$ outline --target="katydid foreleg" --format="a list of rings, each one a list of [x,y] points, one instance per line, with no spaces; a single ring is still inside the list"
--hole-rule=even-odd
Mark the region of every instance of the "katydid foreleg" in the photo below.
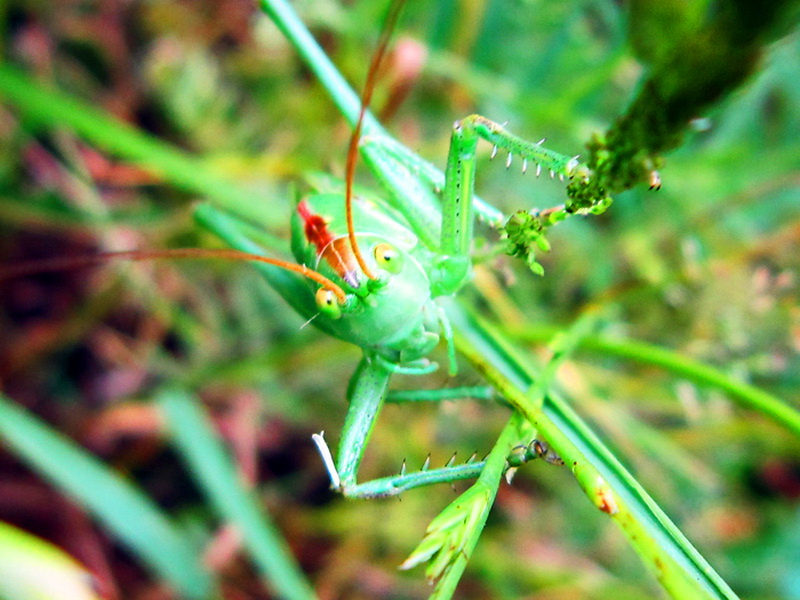
[[[380,364],[365,357],[359,365],[351,380],[348,392],[349,405],[340,439],[337,459],[334,465],[331,453],[322,435],[316,433],[313,438],[322,456],[331,480],[331,486],[345,496],[363,498],[394,495],[411,488],[437,483],[478,477],[483,465],[480,461],[457,466],[451,465],[441,468],[406,474],[402,472],[398,475],[374,480],[361,484],[357,484],[357,472],[377,417],[384,400],[392,373]]]
[[[566,178],[585,182],[589,172],[578,161],[578,157],[561,154],[543,147],[544,140],[530,142],[511,133],[502,126],[479,115],[471,115],[455,123],[452,134],[445,175],[386,135],[376,134],[362,140],[361,153],[373,173],[389,193],[392,206],[400,212],[425,245],[439,254],[431,281],[433,296],[450,295],[458,291],[470,278],[472,245],[475,217],[498,227],[505,219],[504,215],[477,197],[474,188],[478,142],[481,138],[493,145],[492,157],[501,148],[507,152],[507,167],[515,155],[521,160],[523,173],[531,166],[538,175],[543,171],[562,180]],[[515,249],[514,253],[520,255],[533,254]],[[562,212],[571,210],[564,205]]]
[[[362,484],[357,484],[357,472],[364,455],[364,451],[385,398],[392,373],[379,362],[369,360],[365,355],[352,377],[348,391],[348,409],[340,438],[337,459],[334,465],[331,453],[322,435],[316,433],[313,438],[321,454],[331,480],[331,486],[345,496],[363,498],[396,495],[405,490],[430,484],[477,477],[482,467],[482,462],[472,462],[468,464],[421,471],[373,480]]]
[[[493,156],[499,146],[508,152],[507,166],[511,161],[511,157],[517,155],[523,159],[523,173],[526,169],[529,161],[536,164],[537,174],[544,168],[563,179],[574,175],[579,165],[577,157],[568,157],[542,147],[542,142],[532,143],[512,134],[499,125],[479,115],[471,115],[455,123],[453,129],[446,168],[442,207],[441,252],[443,256],[439,263],[439,277],[436,290],[440,295],[452,294],[460,288],[469,276],[471,264],[470,257],[475,216],[474,189],[477,145],[480,138],[494,144]]]
[[[465,464],[454,465],[455,454],[445,467],[429,469],[429,459],[420,471],[405,473],[405,463],[398,474],[361,483],[357,483],[357,473],[376,420],[387,394],[387,388],[392,374],[379,363],[364,357],[352,377],[348,391],[348,409],[340,439],[336,463],[322,434],[315,434],[313,438],[322,457],[330,478],[332,488],[349,498],[367,498],[393,496],[414,488],[440,483],[476,478],[480,476],[485,466],[485,460],[476,460],[476,454],[469,458]],[[515,468],[529,461],[544,456],[538,450],[542,443],[534,439],[530,430],[526,429],[517,446],[507,457],[506,468]],[[427,395],[429,400],[453,399],[464,395],[457,396],[445,390],[418,391],[413,399],[418,401],[421,396]],[[485,395],[486,387],[477,392]],[[403,397],[396,397],[396,401],[404,401]]]
[[[346,495],[351,495],[351,491],[356,485],[357,471],[363,457],[364,451],[385,398],[392,373],[377,362],[371,362],[365,355],[352,377],[348,390],[348,408],[340,439],[338,455],[335,470],[331,472],[331,467],[326,460],[333,487],[337,487]],[[326,456],[324,448],[320,446],[320,438],[314,437],[324,458]]]

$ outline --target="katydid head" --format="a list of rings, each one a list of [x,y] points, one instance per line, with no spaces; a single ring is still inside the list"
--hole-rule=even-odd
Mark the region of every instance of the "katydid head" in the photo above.
[[[404,225],[376,204],[360,199],[355,202],[354,237],[361,251],[363,260],[375,278],[368,278],[352,254],[341,195],[332,193],[310,195],[299,203],[293,220],[292,247],[297,261],[314,269],[338,284],[347,294],[347,302],[335,304],[333,297],[323,288],[314,288],[318,310],[312,323],[330,334],[365,348],[404,351],[408,354],[422,356],[438,338],[438,322],[430,316],[436,312],[431,299],[431,285],[425,265],[427,258],[415,235]]]
[[[376,279],[367,279],[360,270],[357,275],[362,284],[355,288],[350,286],[323,256],[317,257],[319,271],[338,283],[347,293],[347,301],[341,304],[325,287],[318,288],[315,297],[319,311],[313,322],[316,326],[334,336],[365,348],[370,348],[388,353],[395,352],[418,357],[424,356],[438,339],[438,330],[427,272],[411,252],[383,237],[373,234],[360,233],[355,235],[363,253],[363,260],[375,275]]]
[[[432,302],[430,281],[425,270],[409,251],[417,245],[417,239],[408,229],[380,211],[373,211],[361,203],[358,214],[354,214],[353,182],[359,154],[359,143],[364,117],[369,106],[379,70],[403,4],[402,0],[391,4],[377,49],[372,59],[361,98],[361,108],[351,136],[347,155],[344,196],[333,194],[319,194],[299,202],[293,224],[292,247],[298,261],[325,273],[349,292],[345,303],[335,300],[328,289],[320,288],[314,293],[319,312],[314,318],[314,324],[331,334],[366,348],[377,348],[384,352],[397,353],[396,359],[424,356],[438,339],[438,322]]]

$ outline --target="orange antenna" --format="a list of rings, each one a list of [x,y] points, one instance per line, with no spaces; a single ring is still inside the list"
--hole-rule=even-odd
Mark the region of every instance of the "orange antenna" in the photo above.
[[[8,268],[0,268],[0,280],[43,272],[63,270],[88,265],[98,264],[113,259],[140,261],[166,258],[181,259],[203,259],[208,258],[217,259],[260,262],[269,264],[298,273],[315,281],[333,293],[341,305],[346,302],[346,296],[343,290],[334,282],[317,272],[304,266],[278,259],[270,258],[259,255],[228,249],[179,248],[160,250],[137,250],[99,253],[93,255],[66,257],[22,262]]]
[[[372,59],[361,98],[361,106],[358,119],[350,140],[346,164],[346,182],[345,199],[347,224],[349,241],[357,261],[364,274],[370,279],[374,280],[378,277],[368,267],[359,249],[355,235],[352,210],[352,194],[353,183],[358,157],[358,146],[364,118],[372,97],[380,65],[384,57],[392,34],[404,2],[403,0],[397,0],[392,3],[380,36],[378,47]]]

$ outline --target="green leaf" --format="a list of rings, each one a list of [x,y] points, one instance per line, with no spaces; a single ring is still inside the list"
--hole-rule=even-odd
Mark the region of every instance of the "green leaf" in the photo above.
[[[729,395],[730,399],[743,407],[760,413],[790,430],[796,435],[800,436],[800,411],[785,401],[750,384],[740,381],[718,369],[691,359],[676,352],[650,344],[634,340],[622,339],[614,339],[598,336],[588,336],[580,341],[580,349],[627,359],[660,367],[675,375],[698,384],[718,389]],[[508,333],[513,339],[529,341],[546,341],[558,333],[559,329],[547,326],[527,326]]]
[[[209,574],[200,563],[198,550],[158,507],[138,489],[76,444],[0,394],[0,437],[19,458],[82,506],[124,544],[146,565],[166,580],[183,596],[190,599],[207,597],[213,592],[213,583]]]
[[[43,598],[62,600],[100,600],[92,585],[92,575],[86,568],[61,549],[33,535],[0,521],[0,600],[39,600]]]
[[[297,565],[280,533],[264,511],[260,508],[253,491],[244,488],[236,466],[214,433],[207,418],[200,407],[199,401],[182,390],[172,389],[159,394],[159,403],[165,414],[175,442],[181,454],[221,517],[235,526],[266,580],[284,598],[291,600],[311,600],[316,597],[310,585]]]

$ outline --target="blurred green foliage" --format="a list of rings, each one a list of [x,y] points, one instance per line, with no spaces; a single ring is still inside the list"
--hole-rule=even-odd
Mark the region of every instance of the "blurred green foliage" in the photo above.
[[[325,494],[326,477],[308,439],[312,431],[338,432],[344,413],[344,391],[359,351],[307,328],[246,265],[215,264],[111,265],[99,271],[78,271],[1,284],[0,303],[0,383],[5,394],[33,409],[131,477],[198,534],[212,535],[216,526],[167,449],[147,402],[164,381],[198,389],[254,478],[265,501],[321,595],[333,598],[417,598],[428,591],[418,575],[393,570],[423,535],[425,525],[454,495],[446,486],[386,501],[347,503]],[[546,277],[536,277],[512,259],[486,259],[474,282],[488,299],[481,308],[509,330],[524,331],[528,324],[567,324],[590,301],[611,304],[614,318],[607,331],[672,348],[771,391],[796,405],[800,402],[800,252],[800,33],[788,17],[750,76],[737,91],[706,110],[660,170],[664,188],[655,194],[642,185],[620,194],[605,215],[562,223],[548,237],[553,250],[538,257]],[[10,1],[3,6],[3,56],[59,87],[190,151],[266,196],[273,234],[286,238],[293,186],[311,169],[342,173],[349,132],[320,88],[274,28],[249,2]],[[424,69],[406,81],[412,91],[386,123],[407,145],[442,166],[453,120],[477,111],[534,140],[546,136],[554,150],[574,153],[626,111],[649,64],[661,63],[668,39],[694,29],[703,19],[697,4],[633,2],[631,11],[610,0],[541,1],[427,0],[408,4],[397,43],[396,60],[378,89],[377,113],[402,93],[403,53],[425,53]],[[563,390],[732,587],[746,598],[800,598],[800,451],[796,438],[768,420],[736,408],[723,396],[653,369],[586,352],[559,380]],[[12,110],[0,106],[0,261],[118,248],[188,246],[212,243],[191,221],[192,197],[96,153],[66,131],[29,133]],[[660,593],[622,537],[578,492],[569,472],[537,464],[520,471],[513,486],[503,488],[459,593],[461,598],[649,598]],[[476,400],[439,405],[386,406],[365,462],[365,476],[390,474],[407,458],[410,465],[490,448],[508,413]],[[305,0],[295,6],[348,79],[360,86],[378,34],[382,3]],[[507,211],[562,204],[564,187],[489,163],[490,148],[482,147],[477,191]],[[108,540],[100,540],[117,585],[130,598],[144,596],[151,585]],[[230,597],[264,597],[249,568],[232,556],[220,563]],[[0,503],[0,519],[14,517],[58,540],[72,531],[54,526],[47,510]],[[5,454],[0,459],[5,492],[43,485]],[[441,374],[397,381],[401,387],[438,387],[481,381],[465,368],[455,382]]]

